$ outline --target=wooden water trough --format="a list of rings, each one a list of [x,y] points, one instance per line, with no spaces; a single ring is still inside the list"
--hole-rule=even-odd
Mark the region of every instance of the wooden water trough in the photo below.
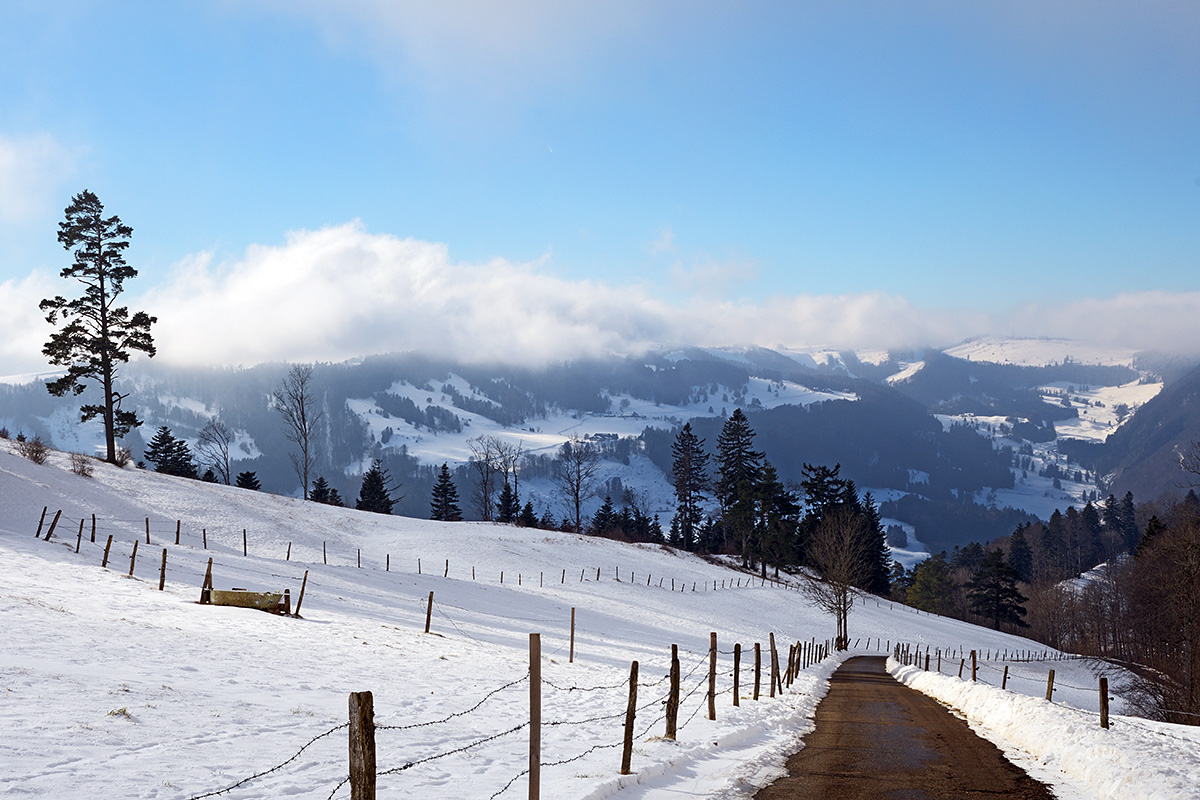
[[[201,589],[199,603],[255,609],[282,615],[299,617],[308,575],[306,570],[301,587],[300,595],[294,613],[292,609],[290,589],[286,589],[281,592],[255,592],[236,587],[228,590],[217,590],[213,588],[212,569],[212,560],[210,558]]]

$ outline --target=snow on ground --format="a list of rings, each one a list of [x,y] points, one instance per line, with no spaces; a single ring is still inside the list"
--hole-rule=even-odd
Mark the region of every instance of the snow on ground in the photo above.
[[[1131,366],[1136,353],[1134,349],[1093,345],[1084,342],[1066,339],[981,337],[968,340],[943,351],[948,355],[962,359],[992,363],[1032,366],[1045,366],[1063,363],[1068,360],[1083,364]]]
[[[889,385],[906,382],[912,378],[926,366],[924,360],[913,362],[901,362],[901,369],[894,374],[886,378],[885,382]]]
[[[1109,730],[1101,729],[1095,707],[1098,703],[1098,688],[1089,689],[1095,704],[1067,699],[1062,695],[1084,691],[1072,689],[1055,693],[1055,703],[1044,700],[1045,674],[1015,681],[1010,668],[1010,692],[1000,689],[994,672],[986,676],[991,685],[904,666],[889,658],[889,669],[898,680],[931,696],[955,710],[967,719],[973,730],[997,744],[1015,762],[1026,767],[1033,777],[1054,784],[1060,797],[1131,798],[1142,800],[1176,800],[1200,797],[1200,728],[1169,725],[1113,714]],[[1055,686],[1060,686],[1078,677],[1061,671],[1067,662],[1051,662],[1056,669]],[[1034,691],[1025,690],[1032,683]]]
[[[544,721],[542,749],[544,796],[582,798],[743,798],[780,773],[786,756],[801,745],[837,657],[809,667],[780,698],[751,700],[752,646],[774,633],[781,644],[832,635],[832,623],[793,591],[665,547],[625,545],[581,536],[476,523],[448,524],[372,514],[98,464],[92,479],[72,475],[64,453],[39,466],[14,455],[12,443],[0,441],[0,626],[5,632],[0,671],[0,795],[79,797],[103,785],[106,796],[189,799],[271,770],[222,797],[348,796],[348,787],[333,791],[346,774],[345,722],[348,692],[372,690],[376,714],[380,797],[515,797],[525,793],[526,730],[517,728],[528,716],[528,634],[542,634]],[[947,651],[1041,649],[1032,642],[867,597],[849,617],[856,652],[885,652],[899,639]],[[209,557],[217,589],[290,590],[294,604],[307,571],[302,620],[195,603]],[[667,657],[672,643],[680,645],[684,693],[678,742],[661,739]],[[633,775],[618,776],[628,672],[633,658],[641,664]],[[718,719],[705,719],[703,678],[710,630],[719,634]],[[33,538],[43,507],[64,510],[51,543]],[[733,642],[744,646],[740,706],[731,706]],[[1137,767],[1140,773],[1170,772],[1161,754],[1149,754]],[[568,660],[570,609],[578,611],[575,660]],[[166,590],[157,591],[162,550],[168,555]],[[435,594],[430,635],[423,634],[428,594]],[[114,536],[108,570],[99,566],[107,536]],[[133,541],[140,542],[133,578],[128,576]],[[97,515],[97,542],[90,542],[91,514]],[[79,555],[74,552],[81,520],[85,528]]]
[[[1045,402],[1060,405],[1065,397],[1078,411],[1079,416],[1074,419],[1063,420],[1055,422],[1055,431],[1058,437],[1080,439],[1102,443],[1143,404],[1157,395],[1163,387],[1162,382],[1148,383],[1136,381],[1113,387],[1075,385],[1064,382],[1055,382],[1039,388]],[[1118,409],[1123,406],[1124,414],[1118,414]]]

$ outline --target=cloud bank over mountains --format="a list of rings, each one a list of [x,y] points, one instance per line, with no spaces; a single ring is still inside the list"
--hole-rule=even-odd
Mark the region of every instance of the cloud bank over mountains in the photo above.
[[[943,347],[978,335],[1041,336],[1076,339],[1095,344],[1187,354],[1200,353],[1200,293],[1135,292],[1059,304],[1043,303],[990,312],[919,308],[903,297],[868,291],[853,294],[777,296],[759,304],[697,296],[679,303],[660,300],[653,285],[624,286],[559,278],[548,261],[517,263],[499,258],[485,263],[454,262],[446,245],[370,232],[359,222],[321,228],[291,232],[282,244],[250,246],[237,260],[218,262],[210,252],[193,255],[178,263],[168,281],[137,294],[139,279],[128,284],[122,302],[159,317],[154,330],[160,360],[183,365],[251,365],[274,360],[336,361],[383,352],[412,351],[470,362],[498,361],[536,366],[572,358],[642,352],[658,346],[756,344],[769,347],[893,348]],[[0,375],[44,370],[40,350],[51,329],[36,309],[40,298],[77,290],[53,276],[35,273],[23,280],[0,283]]]

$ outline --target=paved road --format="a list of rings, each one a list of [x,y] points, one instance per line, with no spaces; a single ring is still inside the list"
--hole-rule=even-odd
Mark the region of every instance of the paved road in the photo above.
[[[829,692],[816,709],[815,730],[805,738],[805,747],[786,762],[790,774],[755,794],[757,800],[964,800],[968,798],[1016,798],[1020,800],[1054,800],[1049,790],[1006,760],[997,747],[973,733],[965,722],[932,699],[895,681],[885,670],[884,657],[856,657],[848,660],[833,674]]]

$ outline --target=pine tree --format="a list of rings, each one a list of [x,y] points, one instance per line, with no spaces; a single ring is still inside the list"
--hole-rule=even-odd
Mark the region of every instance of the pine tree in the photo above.
[[[519,500],[512,488],[509,481],[506,477],[497,504],[497,521],[504,524],[513,524],[519,516],[520,512]]]
[[[1015,530],[1010,539],[1008,559],[1009,564],[1016,572],[1022,581],[1028,582],[1032,575],[1032,566],[1033,562],[1032,551],[1025,535],[1028,522]]]
[[[1024,604],[1028,598],[1021,594],[1017,587],[1019,576],[1015,570],[1006,563],[1002,552],[998,549],[988,552],[978,570],[966,586],[970,611],[990,620],[997,631],[1003,622],[1024,628],[1029,627],[1024,618],[1026,611]]]
[[[447,464],[444,462],[440,469],[432,491],[431,504],[431,519],[439,521],[461,521],[462,517],[457,488],[453,480]]]
[[[557,528],[557,523],[551,511],[547,508],[543,513],[538,523],[537,527],[541,529],[551,531]]]
[[[338,491],[330,486],[323,476],[319,476],[313,483],[309,495],[308,500],[326,505],[342,507],[344,503]]]
[[[907,593],[907,601],[910,606],[932,613],[947,614],[952,610],[952,595],[956,587],[951,575],[946,551],[942,551],[918,563],[911,571],[912,584]]]
[[[517,523],[522,527],[531,528],[537,528],[539,521],[531,501],[527,501],[521,512]]]
[[[256,491],[261,490],[261,485],[254,471],[245,471],[236,475],[235,485],[240,488]]]
[[[671,545],[689,550],[694,549],[697,529],[702,519],[701,505],[708,482],[707,468],[708,456],[704,449],[704,440],[694,435],[689,421],[681,428],[672,446],[672,473],[677,509],[671,523]]]
[[[888,596],[891,566],[890,550],[887,545],[880,514],[872,496],[869,492],[864,495],[861,505],[864,519],[862,548],[871,564],[870,576],[861,588],[879,596]]]
[[[766,578],[768,562],[773,563],[777,571],[780,566],[792,563],[795,559],[795,538],[799,515],[799,508],[795,496],[783,486],[773,465],[764,459],[762,477],[756,490],[757,509],[756,530],[758,553],[761,563],[761,577]]]
[[[213,470],[209,467],[200,478],[203,482],[215,484],[219,482],[217,476]]]
[[[594,535],[605,535],[611,532],[615,528],[619,528],[619,516],[615,510],[612,501],[611,496],[606,496],[604,502],[591,521],[589,532]]]
[[[167,426],[161,426],[144,452],[145,460],[155,464],[155,471],[164,474],[196,479],[198,475],[196,467],[192,461],[190,450],[185,441],[175,438]]]
[[[98,416],[103,420],[107,462],[118,463],[116,441],[141,423],[134,411],[121,409],[122,400],[129,396],[116,391],[117,365],[128,362],[134,350],[153,357],[156,351],[149,327],[158,320],[141,311],[130,314],[128,307],[116,306],[124,281],[137,276],[137,271],[127,265],[124,255],[133,231],[116,216],[105,218],[103,205],[94,193],[86,190],[72,198],[72,203],[65,211],[65,220],[59,224],[58,240],[68,251],[73,249],[74,263],[61,271],[61,278],[73,278],[85,285],[83,296],[70,301],[61,296],[41,301],[39,306],[52,326],[62,319],[64,327],[52,334],[42,351],[52,365],[68,368],[61,377],[45,385],[53,396],[80,395],[85,388],[84,378],[100,381],[102,404],[85,404],[79,409],[83,423]]]
[[[375,459],[370,467],[364,475],[358,498],[355,505],[358,510],[384,514],[391,514],[396,501],[392,498],[391,493],[395,487],[390,486],[391,480],[388,470],[384,468],[381,459]]]
[[[717,440],[717,479],[715,489],[716,496],[723,510],[729,509],[737,499],[743,486],[754,487],[761,478],[763,453],[753,450],[754,433],[741,409],[737,408],[724,424]]]

